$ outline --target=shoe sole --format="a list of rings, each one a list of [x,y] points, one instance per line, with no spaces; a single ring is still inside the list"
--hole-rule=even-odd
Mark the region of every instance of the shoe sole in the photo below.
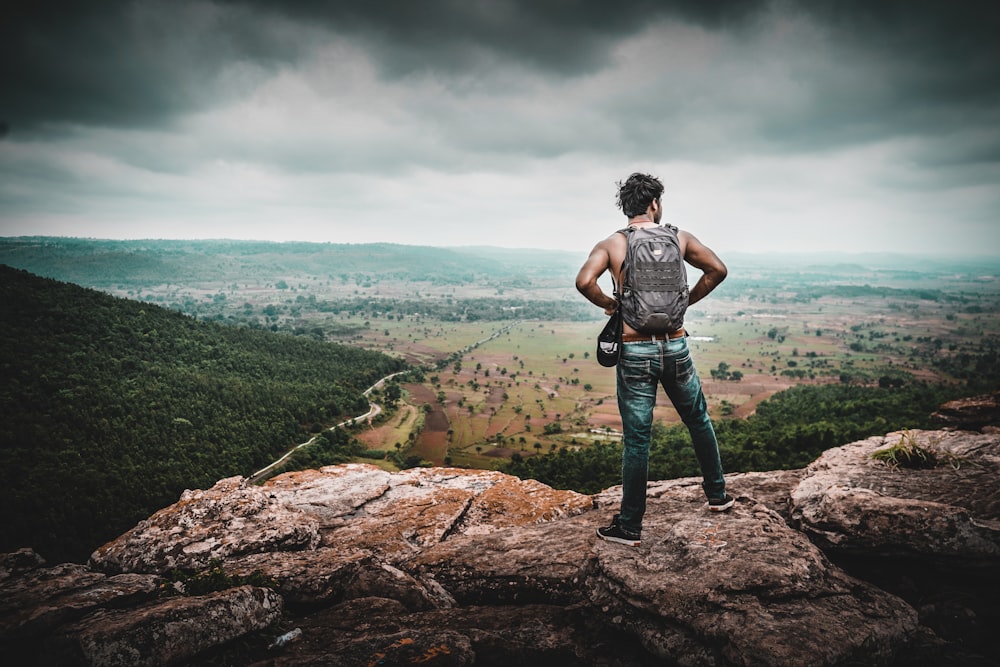
[[[605,541],[612,542],[628,546],[640,546],[640,540],[635,540],[610,536],[606,536],[602,534],[598,530],[596,534],[601,539]]]
[[[731,498],[727,503],[720,505],[712,505],[708,502],[707,506],[710,511],[716,512],[720,512],[725,511],[732,507],[735,503],[735,498]]]

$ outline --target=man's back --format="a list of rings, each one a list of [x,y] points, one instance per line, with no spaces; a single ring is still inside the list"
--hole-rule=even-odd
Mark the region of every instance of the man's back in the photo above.
[[[727,270],[724,264],[712,250],[703,244],[691,233],[678,229],[678,240],[682,256],[687,263],[703,272],[703,279],[709,284],[704,286],[701,281],[691,289],[689,305],[701,299],[726,277]],[[581,286],[581,279],[588,279],[592,276],[594,282],[604,271],[610,271],[616,285],[621,285],[621,271],[627,251],[627,240],[625,235],[618,231],[598,243],[577,279],[577,288],[593,302],[602,305],[590,298]],[[625,323],[624,329],[625,333],[639,333]],[[704,274],[710,277],[705,279]]]

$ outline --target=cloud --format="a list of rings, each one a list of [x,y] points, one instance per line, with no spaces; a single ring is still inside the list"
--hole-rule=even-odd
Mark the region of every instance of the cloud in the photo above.
[[[665,177],[675,222],[703,227],[737,249],[806,248],[828,245],[828,228],[849,230],[886,245],[933,249],[932,223],[946,217],[956,232],[952,247],[982,251],[1000,208],[1000,88],[1000,51],[994,45],[1000,13],[985,3],[770,1],[610,3],[446,0],[379,2],[103,0],[16,8],[0,24],[0,74],[6,82],[0,116],[7,129],[0,147],[0,231],[86,229],[84,235],[197,236],[365,240],[377,230],[400,242],[565,246],[567,224],[578,232],[570,241],[583,249],[616,225],[612,184],[637,168]]]

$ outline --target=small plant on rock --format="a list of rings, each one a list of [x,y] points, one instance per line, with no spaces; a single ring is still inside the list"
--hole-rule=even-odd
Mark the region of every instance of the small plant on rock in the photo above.
[[[937,454],[931,449],[918,444],[914,435],[908,431],[903,431],[899,442],[887,448],[874,451],[870,456],[874,459],[882,462],[892,469],[904,468],[917,469],[932,468],[937,466],[939,462]]]
[[[260,587],[277,588],[277,582],[257,570],[246,576],[233,576],[226,574],[223,568],[221,559],[211,559],[209,568],[197,573],[190,573],[175,569],[170,574],[169,581],[164,583],[161,587],[161,594],[166,596],[175,595],[196,596],[244,585],[251,585]]]

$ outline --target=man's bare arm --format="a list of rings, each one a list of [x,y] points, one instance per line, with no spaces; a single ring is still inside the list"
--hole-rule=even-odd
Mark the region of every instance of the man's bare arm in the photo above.
[[[610,267],[610,256],[604,242],[595,246],[590,255],[579,272],[576,279],[576,287],[579,292],[592,303],[605,310],[605,314],[610,315],[616,310],[618,303],[614,298],[605,294],[596,280]]]
[[[684,257],[686,262],[701,270],[703,274],[690,292],[689,304],[694,304],[706,296],[726,278],[728,272],[727,268],[720,258],[709,248],[688,232],[681,232],[685,237],[686,243]]]

